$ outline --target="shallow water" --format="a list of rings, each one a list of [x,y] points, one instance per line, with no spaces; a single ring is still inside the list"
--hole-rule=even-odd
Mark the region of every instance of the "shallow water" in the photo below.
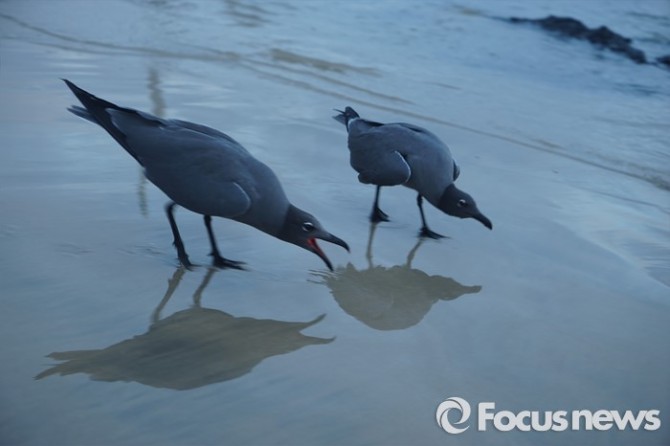
[[[629,37],[651,57],[669,53],[667,2],[503,2],[454,3],[432,2],[91,2],[7,2],[0,3],[0,260],[2,356],[0,434],[3,444],[604,444],[668,444],[670,307],[669,72],[496,19],[503,16],[573,15],[592,27],[604,24]],[[293,202],[311,212],[353,248],[350,255],[335,246],[323,246],[337,269],[331,275],[317,257],[235,222],[216,220],[215,229],[223,254],[248,263],[248,271],[179,270],[163,210],[164,195],[144,179],[139,168],[104,132],[64,110],[75,100],[58,78],[68,78],[105,99],[165,116],[200,122],[227,132],[275,170]],[[393,219],[372,229],[366,220],[375,190],[359,183],[349,166],[344,128],[329,117],[347,104],[378,121],[409,121],[429,128],[446,140],[461,165],[460,187],[472,194],[495,225],[491,233],[475,221],[458,221],[429,208],[426,215],[433,229],[450,237],[442,241],[417,240],[418,216],[412,191],[390,187],[382,191],[382,207]],[[434,422],[437,405],[451,395],[509,410],[660,410],[663,426],[657,431],[498,432],[493,428],[450,436]],[[206,265],[209,246],[201,218],[182,209],[176,215],[191,259]]]

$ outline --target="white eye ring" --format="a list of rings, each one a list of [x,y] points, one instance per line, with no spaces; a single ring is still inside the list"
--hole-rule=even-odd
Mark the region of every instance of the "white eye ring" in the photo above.
[[[467,205],[467,201],[465,199],[461,199],[457,202],[457,206],[459,207],[463,207]]]
[[[315,228],[314,224],[310,222],[304,222],[302,226],[303,231],[308,232],[310,232],[314,230]]]

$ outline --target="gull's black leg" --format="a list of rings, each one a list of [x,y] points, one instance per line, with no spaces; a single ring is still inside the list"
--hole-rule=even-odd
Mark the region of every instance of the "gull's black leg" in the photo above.
[[[419,208],[422,222],[422,226],[419,233],[420,237],[426,237],[436,239],[443,238],[444,236],[440,234],[436,233],[428,228],[425,217],[423,209],[423,198],[421,194],[417,194],[417,204]]]
[[[213,258],[213,265],[219,268],[226,268],[243,269],[244,262],[241,262],[227,259],[221,256],[218,249],[211,225],[211,216],[205,214],[204,219],[208,234],[210,243],[212,250],[210,254]]]
[[[169,202],[166,206],[166,213],[170,224],[174,239],[173,242],[174,245],[177,250],[178,257],[182,265],[187,268],[194,266],[190,261],[186,252],[178,229],[173,215],[173,210],[176,205],[177,204],[173,202]]]
[[[378,204],[381,186],[377,186],[375,196],[375,198],[371,214],[370,215],[370,221],[373,223],[377,223],[383,221],[389,221],[389,216],[380,209]]]

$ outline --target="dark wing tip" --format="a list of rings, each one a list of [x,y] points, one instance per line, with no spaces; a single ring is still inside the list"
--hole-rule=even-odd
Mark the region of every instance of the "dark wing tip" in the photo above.
[[[63,78],[60,79],[65,82],[68,87],[74,92],[81,91],[81,89],[72,82],[67,79]]]

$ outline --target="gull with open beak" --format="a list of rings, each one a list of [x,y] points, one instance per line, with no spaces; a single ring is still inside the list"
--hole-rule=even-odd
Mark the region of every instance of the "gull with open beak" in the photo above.
[[[195,123],[173,119],[163,119],[142,111],[118,106],[92,95],[65,79],[66,83],[83,106],[70,106],[69,111],[102,127],[143,167],[147,178],[173,200],[167,204],[166,210],[179,260],[185,267],[191,265],[173,215],[174,207],[178,205],[203,216],[209,239],[214,266],[225,268],[242,268],[243,263],[221,257],[210,222],[213,216],[226,218],[250,225],[266,233],[314,253],[332,270],[332,264],[315,241],[319,239],[339,245],[349,251],[348,245],[342,240],[326,231],[315,217],[290,203],[277,177],[269,167],[255,158],[235,140],[220,131]]]

